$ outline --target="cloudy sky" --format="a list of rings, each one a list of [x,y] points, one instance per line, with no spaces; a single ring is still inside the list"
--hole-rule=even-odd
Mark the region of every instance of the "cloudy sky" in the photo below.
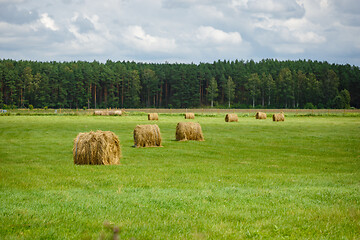
[[[310,59],[335,63],[347,63],[360,66],[360,0],[355,0],[0,0],[0,59],[50,61],[69,61],[84,60],[89,61],[124,60],[148,62],[212,62],[219,59],[233,60],[238,59],[259,61],[264,58],[276,58],[282,60]]]

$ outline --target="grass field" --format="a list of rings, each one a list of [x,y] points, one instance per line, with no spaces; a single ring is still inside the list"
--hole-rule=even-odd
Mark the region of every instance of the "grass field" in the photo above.
[[[251,117],[240,117],[238,123],[224,123],[224,115],[219,114],[211,117],[197,116],[195,120],[201,124],[205,138],[205,142],[175,142],[175,129],[177,122],[185,121],[181,115],[162,114],[157,122],[161,130],[164,148],[133,148],[133,130],[137,124],[149,124],[146,115],[134,115],[120,117],[105,116],[1,116],[0,122],[0,239],[104,239],[111,236],[111,227],[118,226],[120,239],[317,239],[359,239],[360,233],[360,117],[288,117],[285,122],[273,122],[269,120],[256,120]],[[72,158],[73,140],[78,133],[97,129],[114,131],[121,141],[123,157],[119,166],[74,166]]]

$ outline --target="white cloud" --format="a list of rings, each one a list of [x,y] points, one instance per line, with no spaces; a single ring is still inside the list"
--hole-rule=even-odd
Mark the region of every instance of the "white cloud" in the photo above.
[[[208,18],[215,18],[220,19],[224,18],[224,14],[215,7],[213,6],[198,6],[196,10],[202,15],[207,17]]]
[[[296,18],[292,18],[284,21],[282,20],[274,19],[264,16],[258,21],[254,22],[253,26],[267,31],[269,35],[270,34],[276,34],[278,37],[277,44],[278,42],[289,43],[318,44],[326,42],[326,37],[322,36],[321,34],[316,32],[322,32],[322,30],[317,26],[311,22],[310,22],[305,18],[298,19]]]
[[[56,26],[56,25],[54,20],[50,17],[49,18],[48,13],[45,13],[41,14],[40,22],[47,28],[53,30],[51,31],[56,31],[60,29]]]
[[[324,9],[328,8],[329,5],[328,0],[320,0],[320,6],[323,10]]]
[[[286,11],[287,9],[286,5],[281,3],[282,2],[271,0],[255,0],[249,2],[248,5],[252,10],[259,12],[277,12]]]
[[[247,8],[247,7],[249,0],[231,0],[230,6],[233,8]]]
[[[176,48],[176,43],[174,39],[160,37],[154,36],[151,35],[146,33],[141,26],[136,25],[134,26],[128,26],[123,35],[123,38],[126,44],[127,45],[136,49],[148,52],[163,52],[168,53],[174,51]]]
[[[301,43],[311,43],[315,44],[324,43],[326,40],[326,38],[317,34],[313,32],[296,32],[292,35]]]
[[[198,28],[198,32],[196,36],[199,40],[206,42],[212,42],[218,44],[238,44],[242,42],[242,38],[241,35],[237,32],[230,32],[228,33],[218,29],[216,29],[210,26],[202,26]]]

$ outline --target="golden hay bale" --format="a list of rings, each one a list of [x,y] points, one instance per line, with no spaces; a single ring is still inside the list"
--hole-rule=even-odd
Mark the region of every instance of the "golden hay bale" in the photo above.
[[[228,122],[238,122],[238,118],[237,114],[226,114],[225,121]]]
[[[122,115],[122,111],[120,110],[110,110],[109,112],[108,110],[108,115],[114,116],[115,115],[121,116]]]
[[[148,116],[148,120],[158,120],[159,118],[158,119],[158,114],[156,113],[149,113]]]
[[[155,125],[137,125],[135,129],[133,134],[134,136],[134,146],[137,147],[160,147],[162,139],[161,138],[161,134],[158,125],[154,124]]]
[[[195,117],[194,113],[185,113],[185,119],[194,119]]]
[[[255,119],[266,119],[267,117],[266,113],[262,112],[257,112],[255,117],[257,118]]]
[[[284,115],[284,113],[283,112],[276,114],[276,112],[273,116],[273,121],[284,121],[285,120]]]
[[[96,110],[95,112],[94,110],[94,115],[100,115],[104,116],[109,115],[109,112],[107,111]]]
[[[177,124],[176,131],[176,140],[180,141],[195,140],[200,141],[204,141],[204,139],[201,127],[199,123],[189,122],[180,122]]]
[[[84,164],[93,165],[111,165],[120,163],[121,152],[120,143],[118,138],[113,132],[107,131],[101,131],[99,130],[95,132],[92,131],[87,133],[79,133],[74,140],[73,155],[74,163],[80,165]]]

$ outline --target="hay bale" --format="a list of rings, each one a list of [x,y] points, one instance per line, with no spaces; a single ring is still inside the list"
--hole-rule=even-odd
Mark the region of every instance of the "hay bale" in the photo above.
[[[185,113],[185,119],[194,119],[195,117],[194,113]]]
[[[266,119],[267,117],[266,113],[262,112],[257,112],[255,116],[256,119]]]
[[[158,120],[159,118],[158,119],[158,114],[156,113],[149,113],[148,116],[148,120]]]
[[[273,116],[273,121],[284,121],[285,120],[284,115],[284,113],[282,112],[280,113],[275,113]]]
[[[189,122],[180,122],[177,124],[176,131],[176,140],[181,141],[193,140],[200,141],[204,141],[204,139],[201,127],[199,123]]]
[[[81,164],[96,165],[111,165],[120,163],[121,152],[120,143],[118,138],[113,132],[107,131],[101,131],[99,130],[95,132],[92,131],[87,133],[79,133],[74,140],[73,155],[74,164],[83,165]]]
[[[134,146],[137,147],[160,147],[162,139],[161,138],[161,134],[158,125],[154,124],[155,125],[137,125],[135,129],[133,134],[134,136]]]
[[[122,115],[122,111],[120,110],[112,110],[108,111],[108,114],[112,116],[117,115],[117,116],[121,116]]]
[[[238,122],[238,118],[237,114],[226,114],[225,121],[228,122]]]
[[[95,112],[94,110],[94,115],[98,115],[105,116],[109,115],[109,112],[108,111],[96,110]]]

